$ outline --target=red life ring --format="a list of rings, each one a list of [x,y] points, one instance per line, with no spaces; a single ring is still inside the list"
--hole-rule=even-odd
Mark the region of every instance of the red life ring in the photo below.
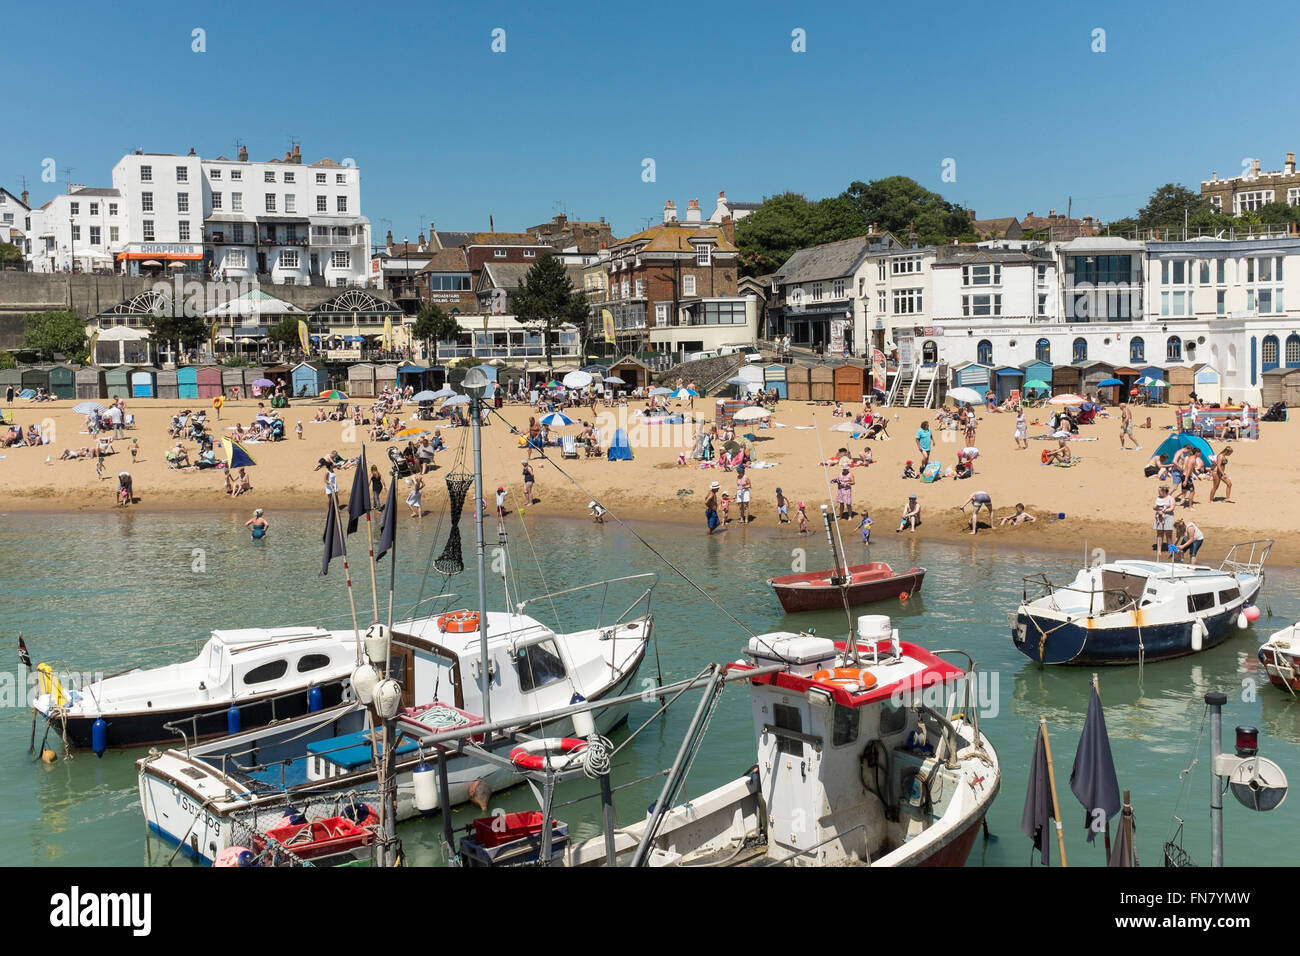
[[[530,770],[542,770],[545,766],[547,756],[558,755],[574,755],[586,749],[588,742],[579,738],[548,738],[529,741],[513,749],[508,757],[517,768]],[[556,769],[565,769],[573,760],[552,761],[552,766]]]
[[[463,610],[439,616],[437,623],[440,630],[444,632],[461,633],[473,632],[479,630],[480,622],[480,613],[475,611]]]
[[[877,679],[867,668],[836,668],[820,670],[813,675],[812,681],[840,687],[851,693],[861,693],[873,687],[877,683]]]

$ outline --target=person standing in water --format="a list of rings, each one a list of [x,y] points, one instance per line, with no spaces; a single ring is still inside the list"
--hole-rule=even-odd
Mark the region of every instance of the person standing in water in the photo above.
[[[720,485],[719,481],[713,481],[704,502],[706,518],[707,533],[711,535],[718,527],[720,523],[717,511]]]
[[[245,526],[251,529],[252,539],[256,540],[264,538],[269,527],[269,523],[264,516],[264,510],[261,508],[256,508],[254,512],[253,518],[245,522]]]

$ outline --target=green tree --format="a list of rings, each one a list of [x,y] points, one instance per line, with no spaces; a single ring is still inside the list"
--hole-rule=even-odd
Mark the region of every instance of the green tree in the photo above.
[[[802,195],[790,191],[774,196],[765,198],[761,206],[737,224],[736,241],[739,251],[739,270],[742,275],[761,275],[777,271],[794,252],[804,248],[865,234],[866,224],[851,203],[840,197],[811,202]]]
[[[1185,222],[1185,216],[1190,223],[1191,216],[1214,212],[1212,207],[1197,194],[1179,184],[1168,183],[1156,189],[1150,196],[1146,205],[1138,212],[1136,217],[1139,227],[1146,228],[1180,226]]]
[[[269,330],[267,337],[268,343],[279,346],[282,355],[286,351],[294,349],[300,345],[298,327],[299,317],[294,315],[285,315],[276,326]]]
[[[16,265],[20,267],[23,262],[23,257],[22,250],[16,245],[12,243],[4,242],[0,244],[0,268],[5,268]]]
[[[48,311],[29,314],[25,316],[24,348],[36,351],[42,361],[53,362],[59,354],[74,364],[83,364],[87,356],[87,340],[84,321],[71,311]]]
[[[459,325],[455,317],[448,314],[437,304],[431,302],[423,305],[420,309],[411,330],[412,337],[423,342],[426,358],[436,358],[436,352],[430,350],[430,342],[435,342],[452,340],[459,333]]]
[[[951,238],[958,237],[970,231],[969,216],[961,207],[946,200],[939,194],[926,189],[909,177],[893,176],[865,183],[854,181],[840,197],[848,201],[867,225],[875,224],[879,230],[890,232],[904,242],[913,228],[922,244],[941,244]]]
[[[0,369],[11,369],[16,367],[17,363],[12,353],[4,350],[0,350]]]
[[[531,331],[542,336],[546,365],[552,365],[551,356],[552,335],[561,325],[572,324],[580,330],[585,330],[589,315],[589,306],[585,292],[575,290],[564,265],[553,255],[543,255],[529,270],[513,296],[512,309],[515,319]]]
[[[178,300],[164,299],[168,306],[149,316],[144,322],[156,347],[166,345],[173,356],[179,356],[187,349],[196,347],[208,338],[210,327],[201,315],[189,314],[184,302]]]

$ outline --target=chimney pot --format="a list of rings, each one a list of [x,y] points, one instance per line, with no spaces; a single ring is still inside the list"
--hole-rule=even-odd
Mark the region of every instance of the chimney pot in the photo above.
[[[239,150],[238,156],[238,160],[242,162],[248,162],[248,152],[246,147],[241,146]]]

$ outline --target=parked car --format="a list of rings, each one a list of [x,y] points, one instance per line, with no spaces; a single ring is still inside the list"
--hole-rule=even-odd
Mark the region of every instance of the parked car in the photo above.
[[[719,350],[719,355],[726,355],[739,353],[744,355],[747,363],[752,363],[764,361],[760,351],[756,346],[747,344],[739,344],[737,345],[723,345]]]

